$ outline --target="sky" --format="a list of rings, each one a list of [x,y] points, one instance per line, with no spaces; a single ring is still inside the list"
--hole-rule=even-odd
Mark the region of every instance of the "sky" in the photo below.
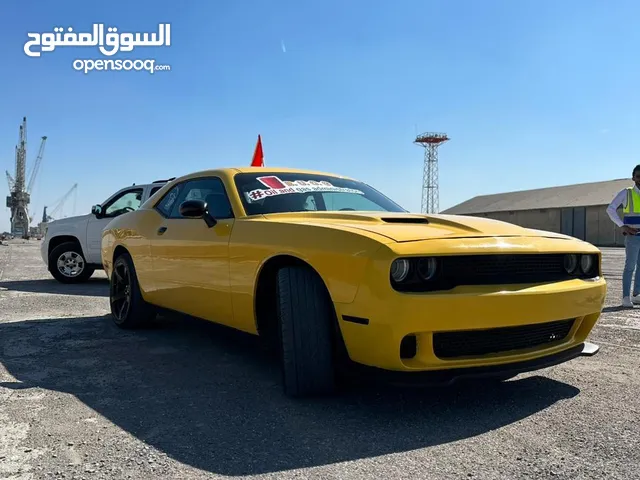
[[[258,133],[262,136],[266,165],[313,169],[355,177],[377,188],[410,211],[420,212],[424,149],[412,143],[418,132],[445,132],[451,140],[439,148],[440,211],[477,195],[628,177],[640,158],[640,31],[637,27],[640,3],[632,1],[540,0],[498,0],[308,1],[257,0],[64,2],[3,0],[0,9],[0,166],[14,175],[14,150],[22,117],[28,117],[27,177],[36,157],[41,136],[48,136],[44,157],[32,193],[31,215],[37,225],[44,205],[51,205],[77,183],[77,188],[58,215],[85,214],[120,188],[212,168],[249,165]],[[29,33],[52,33],[54,27],[72,27],[75,32],[91,32],[94,22],[132,33],[157,32],[159,23],[171,23],[171,46],[141,47],[106,58],[96,47],[60,47],[30,58],[22,50]],[[75,59],[150,59],[172,68],[159,72],[74,71]],[[9,230],[9,209],[0,210],[0,231]],[[9,194],[5,180],[0,183],[0,197]]]

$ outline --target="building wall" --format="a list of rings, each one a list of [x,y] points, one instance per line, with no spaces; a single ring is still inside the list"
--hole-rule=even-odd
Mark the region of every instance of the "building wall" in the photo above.
[[[476,216],[494,219],[507,222],[525,227],[555,232],[560,233],[561,229],[561,213],[560,209],[544,209],[542,210],[530,210],[522,211],[500,212],[477,214],[473,214]]]
[[[606,212],[606,205],[560,209],[548,209],[474,214],[473,216],[485,217],[508,222],[525,227],[566,234],[585,240],[597,246],[624,246],[624,238],[621,234],[618,227],[611,221]]]
[[[598,246],[624,246],[624,237],[621,233],[619,228],[613,223],[606,212],[606,205],[598,206],[587,207],[587,236],[586,240]],[[618,213],[621,218],[622,216],[621,208]]]

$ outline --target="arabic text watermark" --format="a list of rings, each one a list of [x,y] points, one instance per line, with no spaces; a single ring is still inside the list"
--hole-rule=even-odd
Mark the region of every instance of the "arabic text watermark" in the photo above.
[[[54,27],[52,33],[27,33],[29,40],[25,42],[23,49],[25,54],[30,57],[40,57],[43,52],[51,52],[60,47],[96,47],[101,54],[107,57],[111,57],[119,52],[130,52],[139,47],[171,47],[171,25],[168,23],[158,24],[158,32],[146,33],[119,32],[118,27],[107,27],[101,23],[92,25],[91,32],[76,33],[72,27]],[[156,59],[85,59],[77,58],[72,63],[73,69],[87,74],[93,71],[145,71],[151,74],[161,71],[171,71],[171,66],[167,64],[158,64]]]
[[[93,24],[92,33],[75,33],[72,27],[68,27],[66,32],[64,27],[55,27],[52,33],[28,33],[29,41],[25,42],[23,49],[25,54],[30,57],[40,57],[42,52],[52,52],[58,47],[97,47],[104,56],[111,56],[119,52],[130,52],[137,47],[169,47],[171,43],[171,26],[168,22],[158,26],[158,33],[118,33],[118,27],[107,27],[105,35],[105,24]],[[40,47],[40,51],[33,51],[32,47]]]

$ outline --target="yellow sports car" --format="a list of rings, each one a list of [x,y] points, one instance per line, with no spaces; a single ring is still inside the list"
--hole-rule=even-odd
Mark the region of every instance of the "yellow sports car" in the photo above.
[[[281,353],[285,393],[295,396],[325,394],[335,390],[336,374],[354,366],[365,372],[383,373],[398,383],[447,384],[466,376],[480,376],[502,379],[598,352],[598,346],[585,341],[601,313],[606,291],[598,248],[569,236],[529,229],[494,220],[462,216],[411,214],[369,185],[341,176],[297,169],[250,167],[197,172],[170,181],[137,210],[113,219],[102,235],[102,261],[110,282],[111,317],[119,327],[132,328],[148,322],[159,309],[170,309],[261,336]]]

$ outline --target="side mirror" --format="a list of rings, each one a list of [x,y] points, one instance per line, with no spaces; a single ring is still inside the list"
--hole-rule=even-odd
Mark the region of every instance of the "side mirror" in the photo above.
[[[102,214],[102,208],[100,204],[92,206],[91,213],[97,218],[101,218]]]
[[[184,217],[193,219],[202,218],[210,228],[216,225],[217,221],[210,214],[207,205],[207,203],[201,200],[187,200],[180,205],[179,210],[180,214]]]

